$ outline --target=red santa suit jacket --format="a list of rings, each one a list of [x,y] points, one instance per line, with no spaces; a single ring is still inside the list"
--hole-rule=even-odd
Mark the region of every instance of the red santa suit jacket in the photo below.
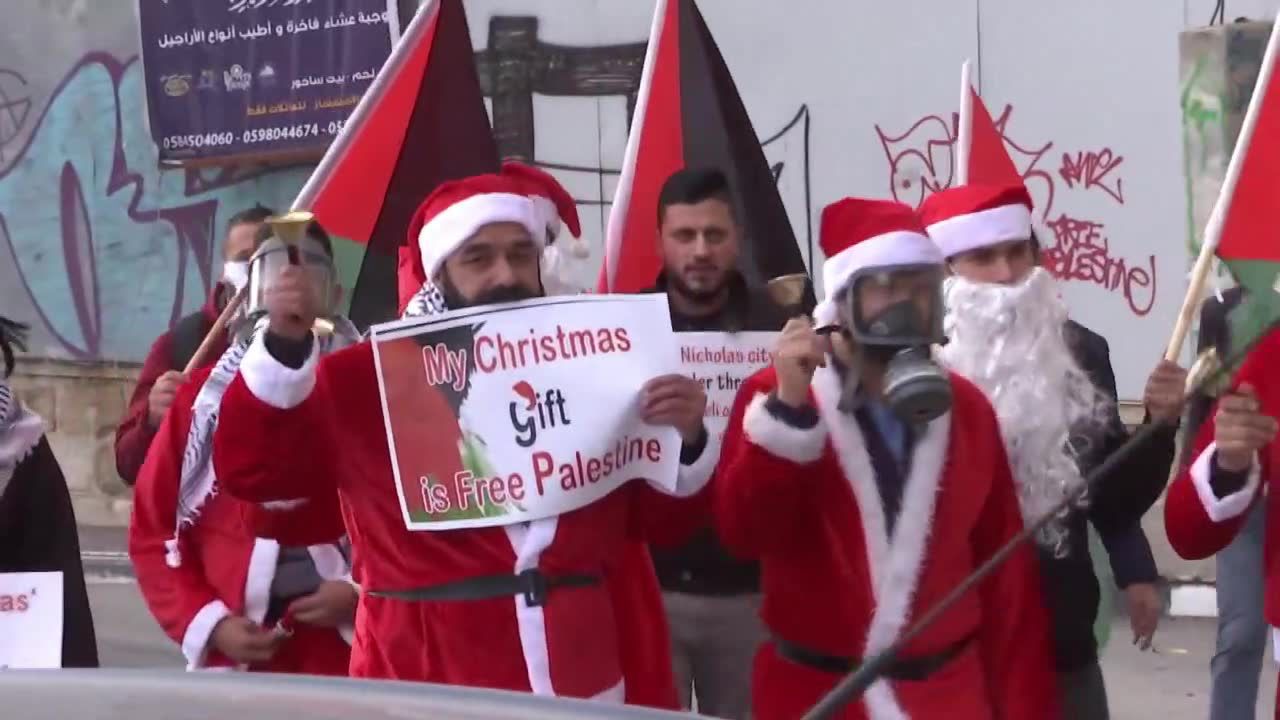
[[[306,547],[321,578],[350,581],[350,567],[338,544],[345,536],[337,493],[316,493],[308,503],[286,512],[272,512],[224,493],[215,493],[206,500],[195,522],[180,533],[177,554],[167,553],[166,542],[174,537],[180,478],[194,401],[210,370],[196,371],[177,393],[139,472],[129,533],[129,552],[144,599],[167,635],[179,643],[191,669],[236,667],[236,663],[211,647],[209,638],[220,619],[239,614],[261,624],[266,616],[281,546]],[[242,669],[271,672],[347,675],[353,626],[336,629],[293,624],[293,633],[269,662]]]
[[[855,417],[838,409],[842,381],[831,366],[816,371],[810,393],[820,421],[804,430],[775,417],[765,405],[777,382],[773,368],[767,368],[745,382],[736,399],[715,487],[715,512],[724,541],[732,551],[762,560],[763,619],[774,637],[818,654],[839,658],[865,658],[890,646],[909,626],[1024,526],[996,418],[979,389],[952,374],[953,409],[917,434],[896,527],[890,537],[871,461]],[[924,682],[878,681],[842,715],[848,718],[1055,719],[1056,686],[1047,613],[1042,602],[1040,576],[1033,547],[1023,545],[979,587],[906,647],[905,657],[935,655],[971,637],[960,653]],[[758,651],[753,681],[753,712],[762,719],[799,717],[837,684],[841,676],[784,659],[771,640]]]
[[[542,605],[530,605],[523,596],[448,602],[414,602],[371,595],[367,591],[400,591],[534,569],[551,576],[617,574],[629,538],[677,542],[704,521],[705,503],[666,496],[644,483],[631,483],[590,505],[556,517],[510,526],[435,532],[409,532],[404,523],[389,454],[371,346],[367,342],[326,356],[318,363],[315,351],[300,369],[289,369],[271,356],[260,336],[250,349],[223,400],[213,453],[218,476],[230,493],[254,503],[306,497],[337,487],[353,546],[355,579],[366,591],[358,610],[351,668],[353,676],[413,680],[504,689],[620,702],[633,695],[623,681],[625,667],[653,666],[649,657],[626,657],[633,650],[619,640],[617,609],[606,585],[556,589]],[[693,464],[681,466],[677,494],[689,499],[705,487],[715,466],[716,452],[706,447]],[[667,678],[648,678],[647,697],[661,697],[672,682]],[[636,606],[662,607],[657,596]],[[636,587],[656,594],[656,585],[636,583]],[[657,633],[663,626],[659,617],[651,619]]]
[[[1210,557],[1227,546],[1240,530],[1254,502],[1264,502],[1266,516],[1264,554],[1264,568],[1266,583],[1264,614],[1270,626],[1280,627],[1280,558],[1276,551],[1280,538],[1280,493],[1264,491],[1279,458],[1280,443],[1273,442],[1257,455],[1242,488],[1219,497],[1211,485],[1216,448],[1214,416],[1211,412],[1198,431],[1192,452],[1188,456],[1193,461],[1181,470],[1174,482],[1170,484],[1165,501],[1165,526],[1171,545],[1185,559],[1200,559]],[[1280,330],[1273,330],[1246,357],[1233,382],[1234,387],[1247,383],[1255,389],[1263,414],[1280,418]]]

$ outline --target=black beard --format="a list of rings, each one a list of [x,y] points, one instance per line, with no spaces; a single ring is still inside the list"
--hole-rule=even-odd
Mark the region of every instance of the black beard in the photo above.
[[[714,305],[728,287],[728,275],[714,288],[707,290],[696,290],[688,286],[678,272],[671,271],[667,272],[667,279],[670,289],[695,305],[706,306]]]
[[[442,276],[439,283],[439,287],[449,310],[454,310],[510,302],[515,302],[544,296],[542,292],[535,292],[521,286],[501,286],[492,288],[469,300],[463,297],[452,284],[446,276]]]

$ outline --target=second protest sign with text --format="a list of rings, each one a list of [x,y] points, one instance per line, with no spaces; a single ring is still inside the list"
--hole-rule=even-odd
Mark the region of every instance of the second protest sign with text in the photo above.
[[[747,378],[771,363],[773,349],[779,333],[775,332],[677,332],[683,371],[702,384],[707,395],[707,405],[704,421],[709,433],[717,437],[723,436],[727,426],[735,397],[740,386]]]
[[[680,372],[679,353],[664,294],[633,296],[585,296],[538,299],[517,304],[479,307],[434,318],[395,322],[373,328],[372,338],[389,444],[405,522],[411,530],[434,530],[511,524],[553,516],[590,504],[629,480],[643,479],[670,489],[675,487],[681,442],[676,429],[646,425],[640,418],[640,389],[652,377]]]

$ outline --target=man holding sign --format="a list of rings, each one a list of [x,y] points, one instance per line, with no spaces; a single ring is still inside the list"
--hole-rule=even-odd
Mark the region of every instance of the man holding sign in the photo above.
[[[708,396],[707,421],[714,447],[718,447],[740,381],[769,364],[769,352],[786,317],[761,288],[749,288],[738,267],[742,227],[735,213],[731,188],[723,172],[715,169],[685,169],[674,174],[665,182],[658,199],[658,218],[663,272],[653,291],[666,293],[671,306],[672,325],[680,338],[682,366],[704,386]],[[751,661],[765,633],[759,615],[759,564],[732,557],[721,545],[709,521],[689,542],[676,549],[655,548],[653,554],[670,625],[677,688],[683,707],[689,709],[695,692],[699,711],[719,718],[745,718],[750,707]]]
[[[622,702],[626,646],[618,641],[614,606],[601,580],[617,563],[626,540],[676,532],[685,500],[705,487],[714,465],[702,419],[705,396],[698,384],[679,374],[674,338],[651,298],[573,298],[489,307],[542,296],[539,268],[546,221],[522,185],[508,176],[486,175],[443,185],[426,200],[415,235],[429,292],[455,312],[375,329],[374,340],[317,360],[310,328],[316,312],[314,295],[299,273],[286,274],[269,294],[270,330],[251,346],[223,401],[214,452],[220,478],[229,492],[256,503],[295,499],[336,486],[341,494],[355,558],[354,575],[365,591],[358,611],[351,669],[354,676],[428,681]]]
[[[792,319],[783,330],[772,367],[749,378],[736,398],[715,489],[716,517],[729,548],[762,559],[765,622],[773,636],[758,652],[753,680],[753,711],[762,718],[799,717],[866,658],[887,649],[930,608],[1024,527],[996,417],[980,389],[933,364],[928,348],[941,338],[942,258],[911,208],[897,203],[848,198],[824,209],[821,232],[827,300],[817,308],[818,328],[806,319]],[[1022,545],[977,589],[913,640],[844,717],[1054,718],[1056,701],[1048,625],[1034,551]]]

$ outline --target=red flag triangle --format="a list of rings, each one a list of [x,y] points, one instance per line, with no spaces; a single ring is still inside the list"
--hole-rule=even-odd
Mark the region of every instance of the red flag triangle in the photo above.
[[[661,188],[672,173],[685,168],[714,168],[726,174],[741,228],[739,272],[753,287],[777,276],[807,272],[771,168],[731,75],[695,0],[661,0],[657,6],[626,156],[608,227],[605,258],[599,285],[602,291],[635,292],[652,286],[660,273],[657,206]]]
[[[968,161],[967,183],[975,184],[998,185],[1010,185],[1024,182],[1005,147],[1004,141],[991,116],[977,92],[970,88],[972,106],[970,143]]]
[[[470,34],[461,0],[440,0],[417,14],[350,118],[346,128],[330,148],[293,206],[313,211],[322,225],[332,234],[367,246],[352,298],[350,317],[360,327],[397,317],[402,295],[418,290],[421,277],[401,272],[404,287],[397,288],[398,253],[405,243],[409,221],[420,202],[441,183],[472,175],[498,171],[499,160],[475,66]]]

